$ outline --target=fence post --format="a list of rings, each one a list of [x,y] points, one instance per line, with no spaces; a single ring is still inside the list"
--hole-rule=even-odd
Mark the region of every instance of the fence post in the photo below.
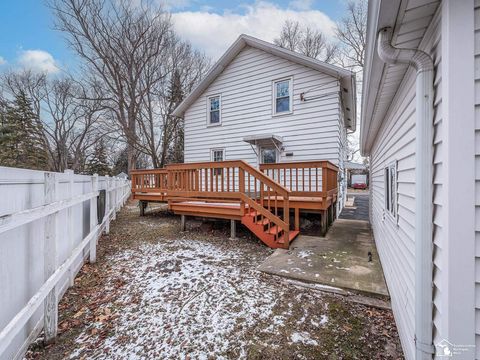
[[[56,223],[57,213],[52,214],[47,216],[45,222],[44,263],[44,277],[45,281],[55,272],[57,264],[56,237]],[[56,287],[55,285],[46,297],[44,301],[44,323],[45,343],[48,344],[54,342],[57,334],[58,314],[58,301]],[[57,200],[58,180],[55,173],[50,173],[46,172],[44,176],[45,183],[44,181],[45,204],[53,203]]]
[[[98,224],[97,213],[97,198],[95,195],[90,201],[90,234]],[[95,234],[90,241],[90,263],[96,263],[96,254],[97,234]],[[98,190],[98,175],[94,174],[91,179],[91,192],[96,193]]]
[[[109,213],[110,209],[110,183],[110,179],[109,175],[105,175],[105,184],[106,182],[105,189],[105,215],[106,217],[105,222],[106,220],[105,229],[105,234],[109,234],[110,226],[110,217]]]
[[[68,231],[69,253],[71,254],[75,247],[74,230],[74,226],[73,209],[71,205],[67,210],[67,223]],[[63,172],[67,175],[68,181],[68,199],[72,199],[74,195],[74,170],[66,170]],[[74,270],[73,265],[69,269],[69,286],[74,286]]]
[[[121,195],[121,189],[119,185],[119,179],[117,176],[116,181],[116,185],[117,189],[116,196],[116,210],[117,212],[120,208],[121,204],[120,205]]]
[[[116,214],[117,206],[116,208],[117,190],[117,184],[116,177],[115,177],[113,178],[112,179],[113,186],[112,195],[112,205],[113,213],[112,220],[115,220],[116,218]]]

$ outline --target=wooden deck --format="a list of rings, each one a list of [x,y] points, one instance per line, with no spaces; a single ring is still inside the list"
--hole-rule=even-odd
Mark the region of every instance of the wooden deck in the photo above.
[[[335,218],[335,206],[337,199],[337,180],[338,168],[330,162],[324,161],[263,164],[257,169],[243,161],[224,161],[178,164],[172,164],[163,169],[135,170],[131,172],[132,184],[132,196],[141,202],[141,214],[148,202],[167,202],[171,210],[180,215],[184,215],[239,220],[271,248],[288,248],[290,243],[299,232],[300,211],[311,211],[320,213],[322,232],[326,232],[327,228]],[[294,224],[290,225],[290,214],[293,210]]]

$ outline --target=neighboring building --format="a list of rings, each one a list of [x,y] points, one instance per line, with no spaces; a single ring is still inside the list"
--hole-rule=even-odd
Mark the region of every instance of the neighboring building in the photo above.
[[[261,163],[327,160],[337,165],[343,175],[346,146],[347,129],[354,132],[356,115],[355,75],[349,71],[282,48],[246,35],[241,35],[218,61],[204,79],[175,110],[174,115],[185,117],[185,162],[234,160],[241,159],[256,167]],[[342,208],[345,198],[346,180],[342,176],[337,207]]]
[[[367,34],[367,45],[363,89],[361,132],[361,149],[364,156],[370,156],[371,222],[392,302],[392,306],[406,358],[430,359],[436,350],[438,355],[453,354],[455,359],[480,358],[480,119],[480,1],[377,0],[369,2]],[[397,51],[393,47],[411,50]]]
[[[365,185],[369,186],[368,185],[368,169],[367,165],[348,161],[346,161],[345,164],[345,170],[347,182],[347,187],[352,187],[352,175],[365,175]]]

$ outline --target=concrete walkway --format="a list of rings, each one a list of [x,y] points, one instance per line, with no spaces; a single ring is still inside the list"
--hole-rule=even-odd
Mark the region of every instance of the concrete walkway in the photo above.
[[[351,206],[345,207],[339,217],[340,219],[361,220],[365,221],[369,221],[369,192],[357,192],[355,193],[348,193],[347,198],[347,202],[353,199],[353,205]]]
[[[259,270],[268,273],[294,279],[384,296],[389,296],[385,283],[381,266],[375,246],[369,222],[365,220],[365,211],[368,220],[368,194],[355,194],[355,200],[351,209],[343,209],[342,215],[334,223],[325,237],[307,236],[300,235],[292,244],[289,250],[278,249],[260,265]],[[369,261],[369,253],[371,253],[371,261]]]

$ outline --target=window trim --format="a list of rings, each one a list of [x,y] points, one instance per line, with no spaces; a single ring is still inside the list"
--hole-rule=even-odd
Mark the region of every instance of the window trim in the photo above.
[[[207,121],[207,127],[220,126],[222,125],[222,98],[221,94],[214,94],[206,97],[206,101]],[[219,122],[217,123],[211,123],[211,118],[210,99],[218,97],[219,99]]]
[[[398,178],[397,161],[394,161],[387,164],[384,168],[384,195],[385,197],[384,210],[388,217],[393,220],[397,223],[398,217]],[[394,194],[390,193],[392,189],[391,178],[392,180],[391,173],[392,168],[395,174],[393,179],[394,181],[393,187],[394,189]],[[395,200],[392,203],[391,199]]]
[[[225,148],[223,147],[221,148],[212,148],[210,149],[211,157],[211,161],[214,162],[215,162],[214,157],[214,152],[217,151],[221,151],[222,153],[222,158],[223,160],[221,161],[225,161]]]
[[[217,151],[221,151],[222,153],[222,160],[220,161],[225,161],[225,159],[226,153],[225,148],[211,148],[210,152],[211,156],[211,162],[218,162],[214,160],[214,152]],[[223,168],[221,169],[213,169],[213,172],[214,176],[221,176],[223,172]]]
[[[293,76],[272,80],[272,116],[279,116],[288,115],[293,113]],[[281,82],[283,81],[289,81],[289,111],[279,112],[276,111],[276,83]]]

